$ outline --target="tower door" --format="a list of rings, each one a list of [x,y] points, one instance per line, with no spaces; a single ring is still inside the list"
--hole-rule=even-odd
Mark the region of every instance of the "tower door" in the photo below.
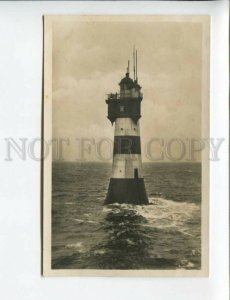
[[[134,178],[138,178],[138,168],[134,168]]]

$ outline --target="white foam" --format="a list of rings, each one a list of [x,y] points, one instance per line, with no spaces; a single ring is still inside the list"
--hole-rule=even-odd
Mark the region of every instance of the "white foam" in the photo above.
[[[142,206],[137,206],[136,209],[138,214],[144,217],[148,220],[147,226],[153,226],[156,228],[171,228],[180,229],[181,232],[188,235],[193,235],[190,233],[186,231],[190,231],[186,223],[188,221],[194,218],[198,218],[200,211],[200,206],[196,204],[192,203],[184,202],[178,202],[170,200],[167,200],[163,198],[150,198],[150,204],[154,205]]]
[[[75,221],[79,223],[84,223],[84,220],[80,219],[74,218],[74,222]]]
[[[185,223],[196,218],[198,219],[200,214],[200,205],[198,204],[187,202],[177,202],[172,200],[168,200],[163,198],[157,198],[153,197],[149,199],[149,205],[141,205],[123,204],[115,203],[107,206],[103,208],[103,212],[107,213],[112,211],[115,214],[120,212],[126,210],[134,212],[138,215],[140,215],[146,219],[149,222],[143,226],[159,228],[173,228],[182,233],[189,236],[193,236],[189,227],[190,226]]]
[[[88,221],[85,222],[87,223],[94,224],[98,224],[98,222],[92,220],[88,220]]]
[[[83,249],[83,243],[82,242],[79,242],[75,243],[67,244],[65,247],[68,249],[76,249],[79,251],[77,252],[82,252],[83,251],[82,247]]]
[[[91,214],[89,213],[85,213],[84,216],[86,217],[90,217]]]

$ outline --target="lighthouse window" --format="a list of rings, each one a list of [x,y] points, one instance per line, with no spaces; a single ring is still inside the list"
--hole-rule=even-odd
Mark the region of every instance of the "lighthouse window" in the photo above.
[[[123,130],[123,128],[120,129]]]
[[[120,106],[120,112],[124,112],[124,106]]]
[[[137,180],[138,176],[138,168],[134,168],[134,178],[136,178]]]

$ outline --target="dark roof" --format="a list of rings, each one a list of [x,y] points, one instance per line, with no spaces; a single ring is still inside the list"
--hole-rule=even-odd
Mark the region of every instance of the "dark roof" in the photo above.
[[[134,81],[130,78],[128,73],[126,73],[126,77],[125,77],[120,81],[119,85],[124,85],[124,84],[128,86],[128,88],[132,88],[134,84]]]

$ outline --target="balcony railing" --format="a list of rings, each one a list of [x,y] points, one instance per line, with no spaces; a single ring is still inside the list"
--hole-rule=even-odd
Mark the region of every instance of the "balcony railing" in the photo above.
[[[114,93],[107,94],[108,98],[107,96],[107,100],[118,100],[122,98],[131,98],[129,97],[136,98],[143,97],[143,94],[140,92],[136,92],[130,91],[132,92],[122,93],[118,93],[112,94]]]

